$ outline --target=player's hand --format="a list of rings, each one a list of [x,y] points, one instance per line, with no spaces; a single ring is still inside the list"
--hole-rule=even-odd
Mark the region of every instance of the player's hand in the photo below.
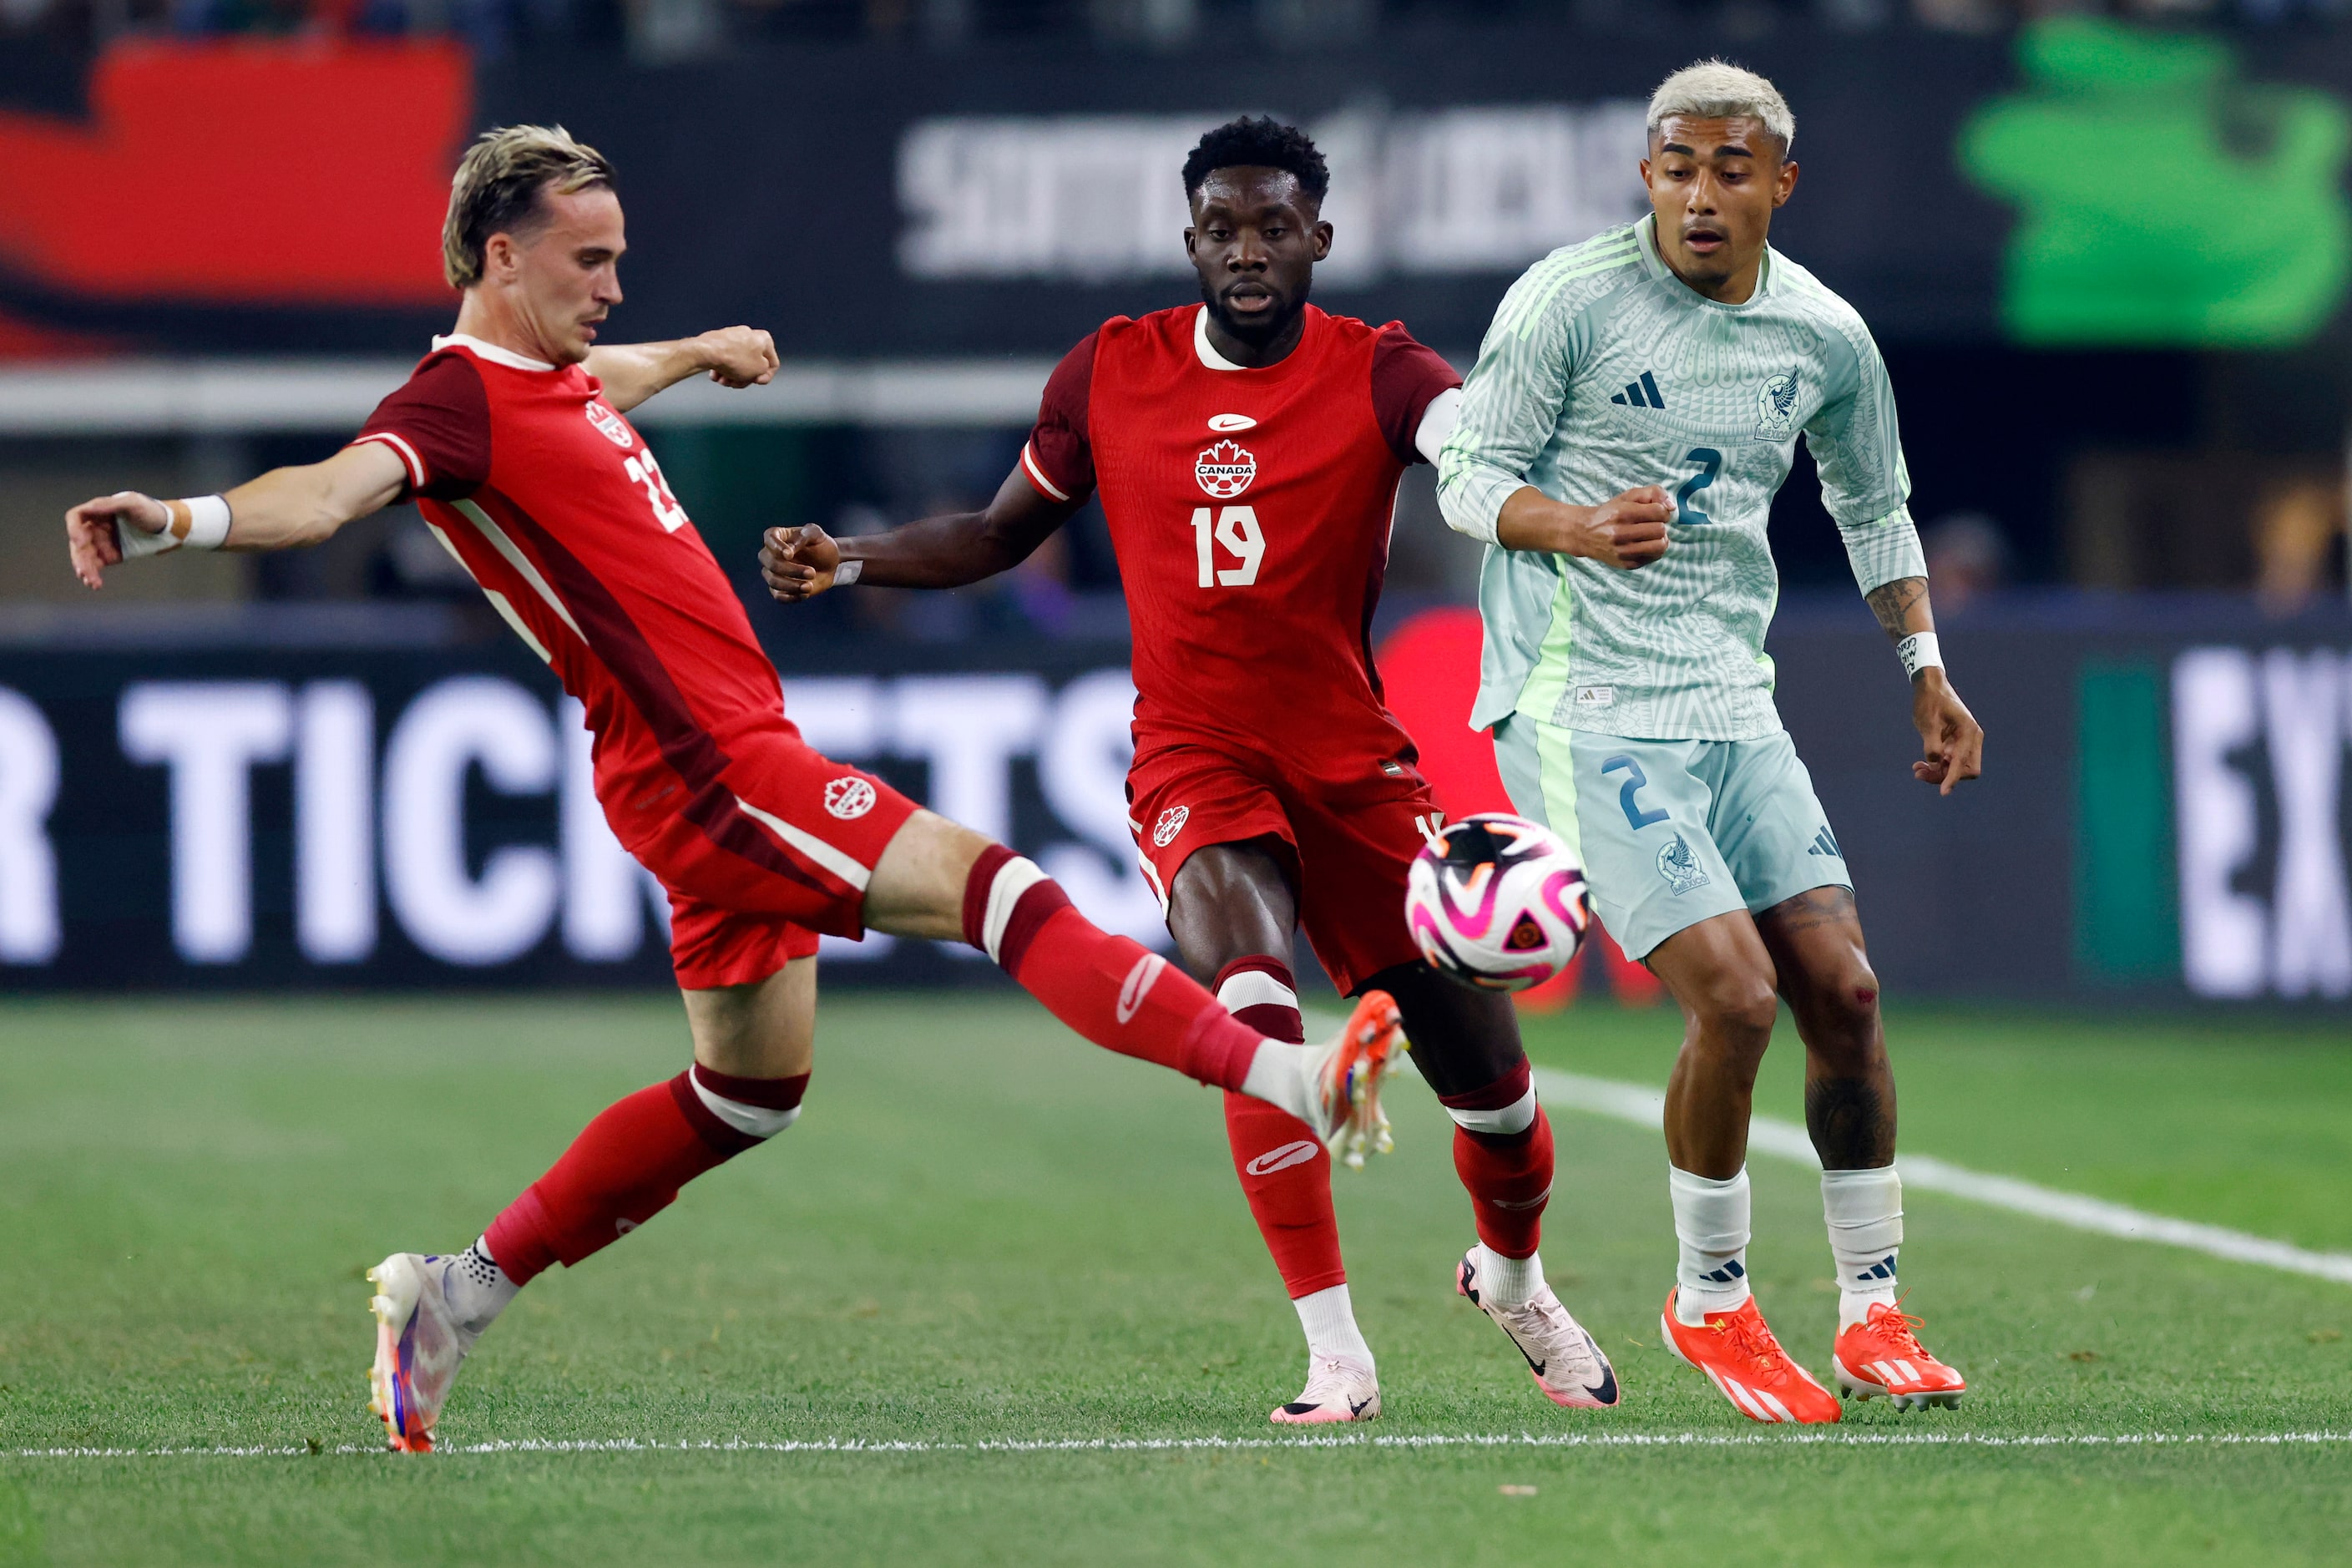
[[[1668,549],[1667,527],[1675,510],[1664,489],[1654,485],[1633,489],[1597,507],[1589,508],[1574,545],[1567,552],[1623,570],[1635,570],[1662,557]]]
[[[1938,785],[1940,795],[1948,795],[1959,782],[1980,776],[1984,731],[1957,695],[1940,667],[1928,667],[1914,681],[1914,721],[1923,740],[1924,760],[1911,764],[1916,779]]]
[[[1562,554],[1595,560],[1620,570],[1634,570],[1664,556],[1668,547],[1667,527],[1675,510],[1664,490],[1654,485],[1633,489],[1598,506],[1583,507],[1556,501],[1528,486],[1506,500],[1498,520],[1497,539],[1506,548]]]
[[[70,562],[77,577],[92,591],[102,587],[104,569],[125,559],[118,529],[133,529],[150,535],[162,533],[170,524],[170,511],[163,502],[138,492],[124,491],[82,502],[65,514]]]
[[[771,334],[765,331],[738,326],[703,333],[697,341],[701,347],[711,379],[721,385],[737,389],[771,383],[780,364]]]
[[[773,528],[765,531],[760,559],[762,576],[775,600],[784,603],[803,602],[831,588],[842,558],[838,543],[821,528],[812,524],[791,528]]]

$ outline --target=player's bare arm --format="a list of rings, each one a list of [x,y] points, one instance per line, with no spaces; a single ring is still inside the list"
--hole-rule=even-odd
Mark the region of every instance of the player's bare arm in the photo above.
[[[229,517],[227,534],[215,548],[258,551],[301,547],[328,540],[345,523],[375,511],[397,499],[406,475],[401,459],[386,447],[372,444],[347,447],[320,463],[274,469],[225,493]],[[105,570],[133,555],[173,547],[189,536],[190,504],[126,491],[86,500],[65,514],[69,554],[75,575],[93,591],[102,587]]]
[[[780,365],[771,333],[746,326],[735,326],[669,342],[596,347],[589,352],[584,367],[603,384],[604,397],[624,414],[676,384],[707,372],[712,381],[731,390],[768,384]]]
[[[1927,664],[1913,676],[1913,719],[1923,741],[1924,759],[1912,764],[1916,778],[1939,786],[1939,794],[1948,795],[1958,783],[1980,775],[1983,743],[1982,728],[1955,692],[1941,664]],[[1926,578],[1907,577],[1883,584],[1865,598],[1883,628],[1899,647],[1914,637],[1934,635],[1934,618]]]
[[[1663,557],[1668,547],[1667,525],[1675,511],[1665,491],[1658,486],[1637,487],[1595,507],[1578,506],[1554,500],[1529,485],[1506,498],[1497,519],[1497,542],[1507,549],[1563,554],[1593,560],[1622,570],[1635,570]]]
[[[857,563],[849,579],[873,585],[950,589],[977,582],[1019,565],[1082,507],[1083,500],[1056,500],[1041,493],[1016,467],[986,508],[977,511],[932,517],[877,534],[838,541],[815,524],[768,530],[761,552],[761,573],[774,599],[785,604],[806,600],[835,586],[850,563]]]

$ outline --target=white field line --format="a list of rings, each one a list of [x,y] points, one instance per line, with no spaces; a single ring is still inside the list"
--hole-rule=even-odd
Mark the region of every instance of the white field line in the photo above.
[[[1980,1173],[1927,1156],[1905,1154],[1896,1161],[1906,1189],[1947,1194],[2088,1232],[2182,1247],[2221,1258],[2352,1285],[2352,1255],[2315,1251],[2229,1228],[2148,1213],[2115,1203],[2004,1176]],[[1533,1072],[1541,1100],[1550,1105],[1607,1116],[1657,1131],[1662,1125],[1664,1095],[1642,1086],[1539,1068]],[[1819,1160],[1803,1127],[1759,1115],[1750,1121],[1749,1149],[1819,1168]]]
[[[1730,1434],[1726,1433],[1345,1435],[1255,1438],[1211,1436],[1146,1438],[985,1439],[974,1442],[846,1439],[767,1440],[738,1438],[660,1441],[639,1439],[512,1440],[442,1446],[436,1452],[448,1455],[726,1452],[887,1456],[912,1454],[1022,1454],[1434,1448],[1621,1449],[1740,1448],[1786,1445],[1830,1447],[1956,1447],[1980,1448],[2352,1446],[2352,1432],[2311,1431],[2277,1433],[1995,1435],[1963,1432]],[[18,1459],[268,1458],[388,1453],[382,1445],[344,1445],[325,1447],[297,1446],[22,1448],[0,1451],[0,1457]]]

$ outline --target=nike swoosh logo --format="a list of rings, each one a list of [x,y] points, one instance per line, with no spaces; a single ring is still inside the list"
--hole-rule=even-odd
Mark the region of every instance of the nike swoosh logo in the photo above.
[[[1166,961],[1156,953],[1147,953],[1127,975],[1117,1001],[1116,1013],[1118,1023],[1122,1026],[1129,1024],[1140,1007],[1144,997],[1166,966]]]
[[[1371,1402],[1370,1397],[1360,1402],[1349,1400],[1350,1416],[1360,1415],[1362,1412]]]
[[[1220,414],[1211,416],[1207,421],[1208,429],[1216,432],[1235,432],[1254,428],[1258,423],[1254,417],[1237,414]]]
[[[1513,1342],[1517,1348],[1520,1349],[1523,1356],[1536,1375],[1539,1378],[1544,1374],[1546,1363],[1538,1360],[1527,1352],[1523,1344],[1519,1343],[1514,1335]]]

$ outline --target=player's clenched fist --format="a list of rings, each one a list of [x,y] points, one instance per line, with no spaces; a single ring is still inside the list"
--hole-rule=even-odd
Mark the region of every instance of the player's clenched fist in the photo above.
[[[160,535],[170,523],[171,513],[163,502],[137,492],[125,491],[83,502],[65,514],[71,564],[77,577],[93,591],[102,586],[104,568],[119,563],[125,558],[122,536],[117,530],[134,530],[144,535]]]
[[[1675,515],[1674,505],[1661,487],[1644,486],[1630,489],[1596,507],[1577,506],[1552,500],[1532,487],[1521,488],[1505,501],[1498,518],[1497,539],[1506,548],[1586,557],[1622,570],[1634,570],[1662,557],[1668,549],[1667,524]]]
[[[812,525],[766,530],[760,557],[762,575],[775,600],[787,603],[803,601],[832,587],[842,559],[838,543],[821,528]]]
[[[770,332],[738,325],[704,333],[695,341],[703,352],[712,381],[733,389],[771,383],[780,363]]]

